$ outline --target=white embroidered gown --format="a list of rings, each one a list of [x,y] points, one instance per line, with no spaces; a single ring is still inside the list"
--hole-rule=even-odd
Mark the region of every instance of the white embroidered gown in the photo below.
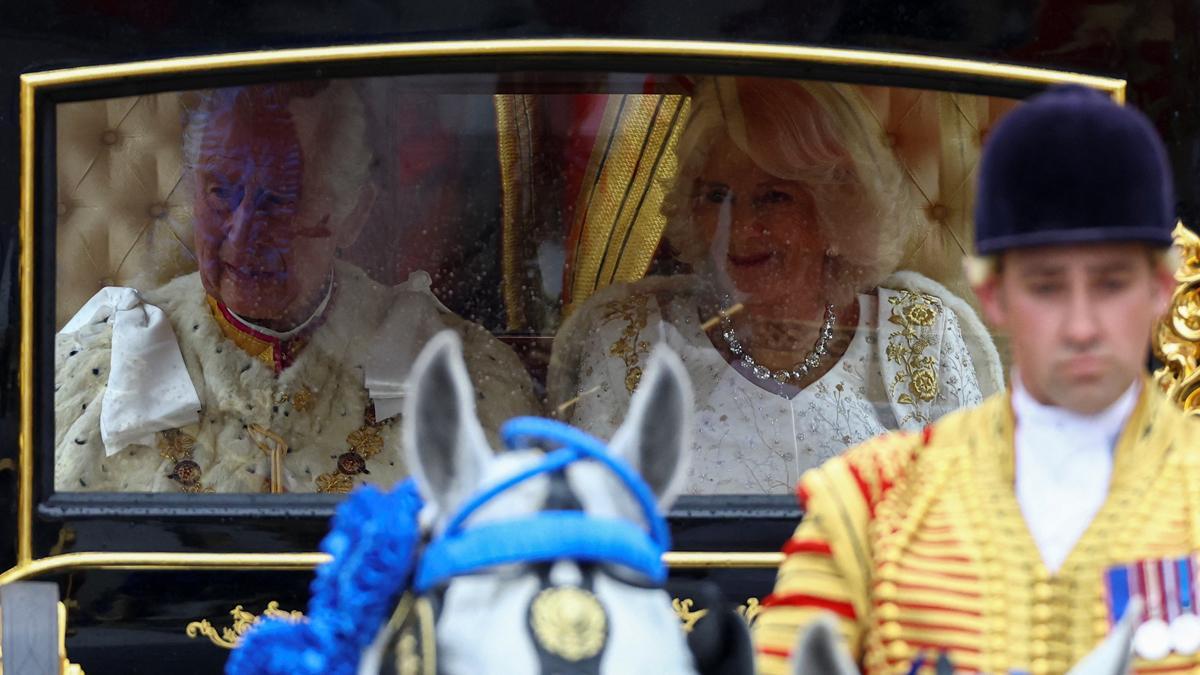
[[[847,351],[824,376],[800,391],[768,391],[726,362],[701,328],[697,308],[701,285],[695,276],[652,278],[603,290],[582,306],[557,335],[549,387],[554,406],[578,397],[567,413],[568,421],[607,440],[619,425],[652,345],[662,341],[678,353],[693,382],[696,408],[691,464],[685,492],[696,494],[789,494],[803,471],[887,429],[918,429],[951,410],[980,403],[984,397],[1004,386],[999,358],[983,326],[968,305],[935,282],[909,271],[891,276],[875,293],[859,295],[859,324]]]

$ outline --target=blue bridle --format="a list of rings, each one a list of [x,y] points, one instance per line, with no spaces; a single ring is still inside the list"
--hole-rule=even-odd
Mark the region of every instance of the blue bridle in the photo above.
[[[536,464],[476,494],[454,514],[443,533],[428,544],[419,562],[414,589],[421,594],[453,578],[503,564],[556,561],[562,559],[620,565],[640,573],[657,585],[667,578],[661,555],[670,548],[669,528],[658,510],[656,499],[642,479],[623,461],[608,454],[605,444],[588,434],[563,423],[543,418],[521,417],[509,421],[501,428],[501,437],[507,449],[535,447],[539,441],[548,447],[559,446]],[[650,531],[624,519],[602,518],[571,510],[544,511],[516,519],[480,524],[464,530],[463,524],[478,509],[504,491],[535,476],[562,471],[576,461],[595,461],[615,475],[638,501]]]

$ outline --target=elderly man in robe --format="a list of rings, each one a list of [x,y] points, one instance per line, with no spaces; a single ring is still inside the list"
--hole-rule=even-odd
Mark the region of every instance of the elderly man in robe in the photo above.
[[[59,332],[56,344],[56,489],[65,491],[206,492],[346,492],[361,481],[389,485],[407,474],[399,453],[399,413],[406,371],[425,340],[446,327],[459,332],[477,389],[480,416],[491,433],[507,418],[536,409],[530,380],[515,354],[483,329],[449,312],[430,292],[428,276],[420,271],[398,286],[382,287],[339,255],[355,242],[376,194],[367,177],[371,154],[366,145],[362,104],[348,83],[240,87],[210,93],[190,117],[183,139],[194,191],[194,244],[199,269],[152,291],[104,288]]]

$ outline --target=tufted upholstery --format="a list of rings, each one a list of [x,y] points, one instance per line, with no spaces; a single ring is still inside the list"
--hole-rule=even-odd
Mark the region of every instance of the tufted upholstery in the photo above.
[[[941,282],[961,297],[975,302],[963,275],[961,261],[964,253],[971,253],[973,245],[972,211],[977,171],[983,142],[987,132],[1000,117],[1019,102],[1014,100],[914,89],[865,86],[861,88],[872,107],[887,146],[892,147],[910,179],[910,185],[932,226],[926,239],[910,242],[900,269],[915,270]]]
[[[184,117],[192,94],[162,94],[59,105],[58,114],[57,326],[61,326],[97,289],[114,284],[150,289],[178,275],[195,270],[190,219],[190,190],[184,183],[181,158],[181,140]],[[1010,100],[901,88],[863,87],[883,134],[902,162],[928,218],[937,224],[925,241],[911,241],[904,268],[918,270],[942,282],[963,297],[970,298],[959,264],[963,251],[970,251],[972,236],[970,209],[982,138],[995,120],[1016,103]]]
[[[91,295],[108,284],[151,289],[176,276],[195,269],[189,213],[190,194],[183,184],[181,154],[182,124],[187,95],[170,93],[90,102],[60,104],[57,113],[58,177],[57,270],[57,326],[63,325]]]

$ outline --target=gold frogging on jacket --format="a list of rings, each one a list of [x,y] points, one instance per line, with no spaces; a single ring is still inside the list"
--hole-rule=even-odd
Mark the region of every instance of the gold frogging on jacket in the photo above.
[[[1110,493],[1090,526],[1056,574],[1048,572],[1026,525],[1014,492],[1013,418],[1007,392],[992,397],[979,407],[944,416],[925,433],[892,433],[868,442],[805,474],[799,488],[807,510],[791,541],[773,593],[755,625],[761,673],[787,673],[785,659],[800,627],[832,607],[850,650],[867,675],[894,672],[910,664],[920,649],[945,650],[959,669],[986,672],[1028,671],[1037,674],[1064,673],[1109,633],[1104,574],[1111,566],[1134,560],[1170,558],[1196,552],[1200,534],[1200,429],[1147,382],[1116,447]],[[1200,667],[1200,655],[1173,655],[1157,661],[1135,661],[1135,672]]]

